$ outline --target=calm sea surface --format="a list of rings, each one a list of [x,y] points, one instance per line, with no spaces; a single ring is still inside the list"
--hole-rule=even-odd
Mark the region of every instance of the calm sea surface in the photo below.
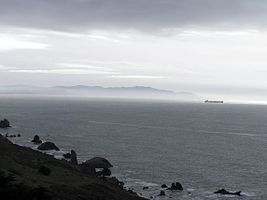
[[[14,98],[0,97],[0,118],[8,118],[13,127],[7,130],[0,129],[2,133],[16,134],[20,133],[23,137],[11,139],[16,143],[35,148],[30,142],[34,135],[38,134],[42,140],[53,141],[62,151],[53,154],[60,158],[63,152],[67,152],[73,149],[77,152],[80,163],[95,156],[101,156],[106,158],[114,165],[113,174],[125,182],[126,186],[147,197],[152,196],[156,199],[199,199],[226,199],[263,200],[267,199],[267,106],[259,105],[244,105],[216,104],[137,101],[72,98]],[[167,197],[157,197],[161,189],[161,183],[169,185],[177,180],[185,187],[183,192],[174,192],[166,191]],[[242,190],[244,196],[240,197],[216,195],[212,192],[222,188],[232,191]],[[149,190],[143,190],[143,186],[149,186]]]

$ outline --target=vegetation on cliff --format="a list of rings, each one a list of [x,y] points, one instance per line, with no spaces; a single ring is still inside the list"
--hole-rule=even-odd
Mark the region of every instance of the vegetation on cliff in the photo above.
[[[2,200],[9,199],[36,199],[41,200],[45,199],[60,200],[81,200],[85,199],[90,200],[121,200],[125,199],[130,200],[142,200],[143,198],[139,197],[135,194],[124,190],[121,183],[115,178],[97,177],[95,173],[89,173],[82,170],[81,166],[72,164],[64,160],[59,160],[50,155],[11,143],[8,139],[0,135],[0,194]]]

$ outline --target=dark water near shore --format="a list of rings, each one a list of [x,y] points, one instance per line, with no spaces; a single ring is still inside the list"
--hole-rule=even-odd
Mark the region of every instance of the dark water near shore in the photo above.
[[[51,99],[39,98],[32,99],[28,98],[12,98],[0,97],[0,118],[8,118],[14,126],[8,130],[0,129],[2,133],[16,134],[20,133],[23,137],[11,139],[17,143],[31,147],[30,141],[35,134],[40,135],[41,139],[52,141],[62,150],[54,155],[59,157],[62,153],[72,149],[76,150],[80,162],[95,156],[101,156],[107,158],[114,166],[113,173],[125,182],[127,186],[148,197],[159,194],[161,184],[166,183],[168,186],[171,182],[180,181],[184,187],[184,192],[173,192],[167,191],[166,194],[174,199],[242,199],[246,200],[267,199],[267,106],[261,105],[246,105],[187,103],[136,101],[116,100],[56,98]],[[213,195],[213,191],[223,188],[233,191],[241,190],[245,196],[241,197]],[[149,186],[148,190],[142,191],[143,186]]]

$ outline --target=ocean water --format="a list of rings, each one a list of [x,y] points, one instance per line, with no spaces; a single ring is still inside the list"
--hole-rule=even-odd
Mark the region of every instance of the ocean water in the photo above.
[[[52,152],[56,157],[61,158],[62,154],[74,149],[78,155],[78,161],[82,162],[95,156],[101,156],[106,158],[115,166],[112,170],[113,174],[125,183],[126,187],[131,188],[139,194],[146,197],[155,199],[216,200],[236,199],[249,200],[267,200],[267,106],[261,105],[244,105],[189,103],[146,101],[133,101],[110,99],[64,98],[51,98],[1,97],[0,98],[0,118],[8,118],[13,127],[6,130],[0,129],[2,133],[16,134],[20,133],[23,137],[10,139],[15,143],[36,148],[30,141],[36,133],[42,140],[55,142],[61,152]],[[166,197],[158,197],[161,184],[169,184],[179,181],[183,186],[185,191],[179,192],[166,191]],[[212,192],[222,188],[232,191],[242,190],[243,197],[216,195]],[[143,186],[149,186],[148,190],[143,190]]]

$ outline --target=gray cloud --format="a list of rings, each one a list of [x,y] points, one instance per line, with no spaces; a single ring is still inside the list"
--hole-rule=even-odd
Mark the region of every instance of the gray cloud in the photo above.
[[[8,25],[31,28],[38,28],[54,30],[73,31],[84,31],[94,29],[115,29],[120,28],[150,31],[159,30],[167,28],[181,28],[187,26],[202,26],[228,28],[261,28],[266,26],[267,10],[267,0],[22,0],[0,0],[0,25]]]

